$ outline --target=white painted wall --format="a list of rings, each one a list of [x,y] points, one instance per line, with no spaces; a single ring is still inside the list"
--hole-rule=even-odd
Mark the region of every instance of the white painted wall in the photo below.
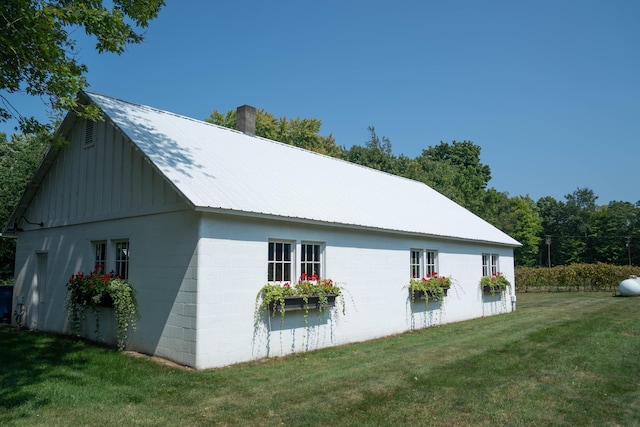
[[[197,260],[196,256],[198,215],[191,210],[147,216],[122,219],[21,233],[17,247],[17,264],[14,294],[14,308],[19,301],[24,301],[27,309],[27,326],[34,329],[64,333],[70,332],[65,313],[66,284],[71,275],[80,271],[90,273],[94,264],[92,241],[128,238],[130,245],[130,269],[128,282],[136,289],[140,314],[137,329],[130,337],[127,348],[150,354],[156,354],[186,364],[195,365],[196,343],[196,308]],[[48,254],[48,275],[45,295],[37,295],[35,285],[38,254]],[[105,326],[100,341],[115,344],[115,331],[106,318],[101,321]],[[85,336],[95,339],[93,320],[89,320],[83,332]],[[107,271],[113,267],[113,253],[107,253]]]
[[[26,301],[28,326],[35,329],[69,332],[63,307],[69,275],[80,271],[89,272],[93,265],[92,241],[128,238],[131,246],[130,283],[137,289],[140,314],[137,331],[130,336],[129,349],[160,356],[202,369],[376,338],[424,327],[510,311],[510,299],[493,301],[480,293],[481,253],[500,253],[500,269],[513,283],[513,261],[511,248],[349,230],[333,227],[294,224],[235,216],[202,214],[188,210],[24,232],[18,240],[15,298]],[[270,238],[296,241],[296,254],[299,258],[301,241],[325,242],[325,276],[344,285],[346,314],[335,308],[323,314],[311,311],[306,324],[302,313],[287,313],[284,320],[257,310],[257,296],[267,278],[267,246]],[[455,283],[441,307],[419,303],[411,306],[407,286],[409,279],[409,252],[411,248],[437,249],[440,274],[453,277]],[[46,295],[37,297],[34,291],[38,255],[47,253],[48,269]],[[114,344],[116,331],[107,322],[101,340]],[[93,322],[88,322],[85,335],[93,338]]]
[[[97,122],[95,128],[95,143],[85,145],[85,121],[78,119],[67,136],[70,142],[53,159],[47,174],[24,215],[33,223],[42,222],[44,227],[23,222],[18,238],[15,274],[14,306],[22,302],[27,310],[25,325],[29,328],[57,332],[69,332],[65,311],[66,283],[71,275],[80,271],[88,273],[94,268],[94,254],[91,242],[106,240],[108,244],[107,270],[114,268],[112,240],[129,239],[131,252],[129,281],[138,292],[140,318],[137,331],[130,336],[128,348],[169,358],[187,364],[194,365],[196,352],[195,315],[197,273],[196,256],[198,217],[141,155],[128,139],[108,122]],[[115,331],[106,315],[100,341],[115,343]],[[88,319],[84,334],[95,340],[93,319]],[[38,270],[42,271],[42,258],[46,259],[46,278],[38,277]]]
[[[501,271],[513,283],[513,249],[504,247],[347,230],[335,227],[326,227],[216,215],[205,215],[201,227],[201,239],[198,245],[198,353],[196,367],[205,368],[230,364],[270,356],[276,356],[392,335],[409,330],[511,311],[510,294],[504,300],[483,296],[479,284],[482,273],[482,253],[499,253]],[[269,239],[296,241],[298,260],[301,241],[325,242],[325,276],[344,285],[346,315],[336,308],[325,314],[311,312],[305,325],[304,316],[301,312],[287,312],[283,322],[279,315],[271,316],[256,311],[256,297],[267,278],[267,247]],[[441,307],[432,304],[428,309],[421,302],[412,307],[406,287],[409,281],[409,260],[411,247],[438,250],[439,274],[453,277],[455,284]]]

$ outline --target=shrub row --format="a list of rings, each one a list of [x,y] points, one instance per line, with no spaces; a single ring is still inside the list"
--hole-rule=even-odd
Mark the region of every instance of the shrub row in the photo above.
[[[515,267],[515,288],[517,292],[551,292],[574,291],[608,291],[617,292],[617,286],[623,280],[633,275],[640,276],[640,267],[632,266],[619,266],[602,263],[595,264],[575,264],[548,268],[540,267]]]

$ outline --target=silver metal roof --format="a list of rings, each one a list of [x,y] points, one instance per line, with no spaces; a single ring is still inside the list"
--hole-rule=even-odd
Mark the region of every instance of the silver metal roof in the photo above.
[[[382,172],[284,144],[171,113],[93,93],[87,93],[117,127],[124,132],[155,166],[196,209],[262,216],[380,230],[519,246],[517,241],[459,205],[422,183]]]

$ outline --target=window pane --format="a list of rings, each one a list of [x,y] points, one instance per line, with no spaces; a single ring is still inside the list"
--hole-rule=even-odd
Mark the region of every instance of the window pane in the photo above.
[[[268,273],[267,281],[291,281],[291,251],[292,247],[290,243],[276,242],[269,242],[268,247]]]
[[[115,244],[116,253],[115,266],[115,274],[119,277],[124,280],[128,279],[129,261],[130,252],[129,249],[129,241],[120,241]]]
[[[268,260],[270,261],[274,261],[275,259],[275,243],[271,243],[271,241],[268,245]]]
[[[290,281],[291,279],[291,264],[283,264],[283,274],[281,279],[280,280],[286,281]]]
[[[421,278],[421,250],[411,250],[410,263],[411,278]]]
[[[437,260],[437,252],[435,251],[427,251],[426,254],[427,258],[427,262],[426,271],[428,275],[433,275],[431,274],[437,273],[436,258]]]
[[[95,253],[94,260],[94,267],[95,271],[99,274],[104,274],[105,270],[106,258],[106,242],[94,242],[94,249]]]

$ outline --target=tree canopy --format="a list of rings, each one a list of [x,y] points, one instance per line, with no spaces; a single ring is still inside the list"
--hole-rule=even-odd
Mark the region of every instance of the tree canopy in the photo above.
[[[323,121],[315,118],[306,118],[302,119],[299,117],[291,119],[285,117],[277,118],[272,114],[262,109],[256,111],[256,135],[266,138],[331,156],[338,156],[342,150],[336,144],[332,135],[326,136],[318,135]],[[214,110],[205,121],[229,128],[236,128],[236,110],[231,110],[225,113]]]
[[[5,134],[0,132],[0,226],[4,226],[7,222],[42,158],[47,146],[34,136],[13,135],[9,140]],[[0,281],[9,278],[13,275],[15,249],[15,239],[2,238],[0,242]]]
[[[114,0],[107,2],[99,0],[85,1],[75,0],[3,0],[0,9],[0,90],[9,93],[24,93],[42,98],[54,114],[72,111],[89,118],[99,118],[96,106],[82,106],[77,103],[77,93],[87,86],[86,75],[87,67],[76,60],[76,41],[69,36],[77,28],[83,28],[86,34],[96,37],[96,49],[100,52],[123,53],[127,44],[139,43],[144,39],[140,29],[147,27],[149,21],[156,18],[165,0]],[[0,94],[0,121],[17,118],[21,132],[47,135],[53,131],[52,124],[41,123],[33,117],[27,117],[15,109],[5,95]]]

